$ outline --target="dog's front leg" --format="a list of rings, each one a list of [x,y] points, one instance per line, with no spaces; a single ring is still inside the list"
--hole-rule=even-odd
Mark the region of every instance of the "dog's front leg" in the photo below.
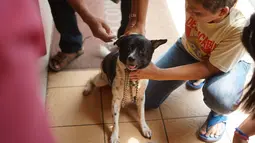
[[[112,114],[113,120],[114,126],[113,124],[113,129],[110,141],[112,143],[119,143],[119,117],[120,113],[121,103],[123,97],[121,93],[120,94],[119,90],[113,89],[112,91],[113,95],[112,106]]]
[[[137,100],[137,106],[139,118],[140,124],[141,129],[144,137],[151,139],[152,133],[151,129],[148,126],[145,120],[145,107],[144,109],[145,103],[145,94],[144,96]]]

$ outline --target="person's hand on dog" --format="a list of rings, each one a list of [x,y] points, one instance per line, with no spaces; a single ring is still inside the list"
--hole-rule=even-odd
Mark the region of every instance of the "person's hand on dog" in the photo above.
[[[127,27],[124,35],[129,35],[134,33],[143,35],[144,37],[145,35],[145,27],[141,24],[136,24],[138,23],[135,24],[131,22],[130,22]]]
[[[139,70],[131,72],[130,75],[131,80],[133,80],[146,79],[157,80],[160,75],[159,73],[160,69],[161,68],[159,68],[154,64],[151,62],[146,68]]]

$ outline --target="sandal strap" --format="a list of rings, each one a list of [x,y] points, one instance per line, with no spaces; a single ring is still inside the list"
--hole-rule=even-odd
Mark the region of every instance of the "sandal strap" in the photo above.
[[[84,53],[84,51],[82,50],[80,50],[75,53],[76,55],[69,57],[71,56],[68,56],[61,52],[58,52],[51,60],[49,66],[50,64],[51,69],[55,71],[59,71],[60,70],[66,66],[72,61]],[[60,69],[55,69],[55,64],[61,65]]]
[[[52,59],[53,61],[58,63],[58,64],[63,62],[67,57],[66,55],[61,52],[58,52],[57,55],[55,55]]]
[[[211,111],[208,117],[207,122],[207,126],[206,131],[209,131],[210,128],[215,125],[219,123],[221,123],[221,122],[226,124],[227,118],[227,116],[221,115],[217,115],[215,112]]]
[[[224,127],[221,129],[222,131],[219,136],[215,136],[213,137],[204,135],[206,134],[201,134],[200,132],[198,133],[199,139],[200,139],[205,142],[215,142],[221,139],[226,129],[226,124],[227,116],[222,115],[218,115],[218,114],[212,111],[211,111],[205,123],[206,127],[206,132],[208,132],[211,127],[219,123],[224,123]],[[201,131],[201,128],[200,129]]]

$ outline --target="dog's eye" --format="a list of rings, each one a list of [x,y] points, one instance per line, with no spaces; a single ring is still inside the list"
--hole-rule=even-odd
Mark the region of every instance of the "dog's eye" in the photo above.
[[[145,53],[146,51],[146,49],[145,48],[141,48],[140,52]]]
[[[136,46],[134,44],[130,44],[129,47],[129,48],[133,50],[133,48],[134,50]]]
[[[145,50],[142,50],[138,53],[142,56],[146,55],[145,54]]]
[[[132,46],[128,46],[128,51],[131,52],[133,51],[133,47]]]

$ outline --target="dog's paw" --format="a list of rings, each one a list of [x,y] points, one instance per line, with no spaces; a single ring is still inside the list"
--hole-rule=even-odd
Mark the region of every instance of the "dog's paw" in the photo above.
[[[86,84],[83,92],[83,96],[85,96],[89,95],[92,90],[92,86],[89,82],[88,84]]]
[[[110,143],[120,143],[119,140],[119,139],[118,135],[117,135],[113,133],[111,136]]]
[[[142,128],[143,136],[149,139],[151,139],[152,133],[151,129],[147,126],[149,125],[143,125]]]
[[[84,90],[83,92],[83,96],[88,96],[90,92],[91,91]]]

